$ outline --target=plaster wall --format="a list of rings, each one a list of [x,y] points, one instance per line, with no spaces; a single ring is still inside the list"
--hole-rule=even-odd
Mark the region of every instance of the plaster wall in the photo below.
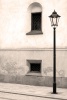
[[[66,26],[67,22],[67,13],[66,15],[67,9],[67,0],[25,0],[27,1],[21,0],[0,0],[0,47],[1,49],[12,48],[40,48],[53,47],[53,28],[51,26],[50,20],[48,16],[54,11],[54,8],[61,17],[59,22],[59,26],[57,28],[56,38],[57,40],[57,47],[60,48],[60,47],[62,48],[66,48],[67,46],[67,38],[66,40],[67,34],[67,27],[66,29],[67,25]],[[31,31],[31,23],[30,14],[30,10],[29,8],[32,3],[35,3],[33,2],[38,3],[41,5],[42,9],[39,9],[39,8],[35,6],[35,9],[31,11],[33,11],[37,10],[38,11],[42,10],[42,29],[43,35],[36,35],[32,36],[34,35],[29,36],[31,35],[26,35],[27,32]]]
[[[24,50],[26,49],[22,50],[3,50],[1,51],[0,49],[0,81],[2,82],[17,83],[25,84],[34,85],[41,85],[52,86],[53,69],[53,50],[47,49],[34,49],[36,50],[31,49],[27,50],[28,49]],[[66,69],[67,65],[67,60],[66,62],[67,55],[66,57],[67,53],[67,50],[57,50],[57,63],[56,67],[57,81],[58,87],[67,87],[67,67]],[[29,71],[30,67],[27,65],[27,61],[29,60],[42,60],[41,73],[39,74],[28,74],[30,73]]]

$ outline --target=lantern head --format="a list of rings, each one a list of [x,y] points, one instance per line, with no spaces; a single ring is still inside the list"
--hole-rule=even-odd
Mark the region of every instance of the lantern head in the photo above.
[[[51,22],[51,26],[55,26],[54,27],[58,26],[59,18],[62,16],[59,16],[55,10],[54,11],[49,17]]]

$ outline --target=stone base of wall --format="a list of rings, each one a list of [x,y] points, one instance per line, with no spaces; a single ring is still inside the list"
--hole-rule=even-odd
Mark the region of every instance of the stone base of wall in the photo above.
[[[39,76],[30,76],[32,75],[28,76],[29,75],[23,76],[18,76],[4,75],[0,75],[0,82],[11,83],[22,84],[29,85],[42,86],[48,86],[52,87],[53,83],[53,78],[48,76],[43,76],[45,77]],[[57,77],[57,87],[63,88],[67,88],[67,83],[66,85],[67,81],[67,78],[63,78]]]

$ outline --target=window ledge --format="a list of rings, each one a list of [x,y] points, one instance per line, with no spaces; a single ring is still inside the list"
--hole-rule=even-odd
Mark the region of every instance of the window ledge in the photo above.
[[[43,32],[38,30],[37,30],[33,30],[25,34],[28,35],[40,35],[41,34],[42,36]]]
[[[41,76],[41,73],[32,72],[28,72],[30,73],[27,73],[27,76],[33,76],[31,75],[36,76]]]

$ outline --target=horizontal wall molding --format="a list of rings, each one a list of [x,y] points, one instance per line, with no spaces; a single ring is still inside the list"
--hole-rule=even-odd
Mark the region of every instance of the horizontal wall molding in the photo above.
[[[0,51],[53,51],[53,48],[18,48],[14,49],[10,48],[12,49],[0,49]],[[56,48],[56,51],[67,51],[67,48]]]

